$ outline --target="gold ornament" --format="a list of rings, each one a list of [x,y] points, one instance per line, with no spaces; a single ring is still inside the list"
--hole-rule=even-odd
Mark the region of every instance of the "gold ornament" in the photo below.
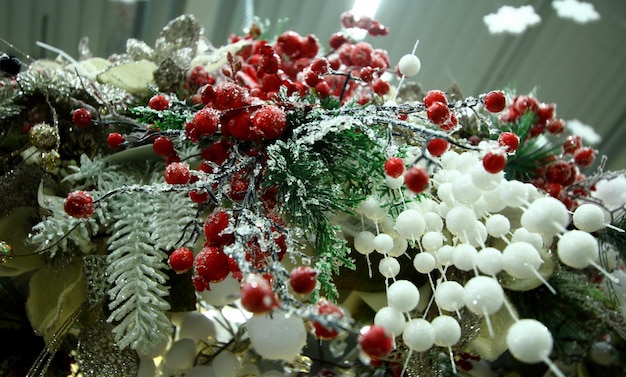
[[[29,134],[29,138],[32,144],[36,147],[43,150],[48,150],[57,149],[60,144],[60,140],[59,133],[57,128],[50,125],[42,122],[35,125],[30,129]]]
[[[42,167],[48,172],[52,171],[56,169],[60,166],[61,160],[60,154],[55,150],[46,151],[41,153],[39,157],[39,162]]]

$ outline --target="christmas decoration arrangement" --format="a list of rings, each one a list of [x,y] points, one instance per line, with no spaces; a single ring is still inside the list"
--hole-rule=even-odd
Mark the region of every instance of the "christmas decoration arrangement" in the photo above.
[[[189,14],[172,20],[153,45],[130,38],[126,52],[106,58],[92,57],[84,42],[78,60],[61,51],[55,61],[21,61],[8,53],[1,56],[0,107],[0,185],[3,193],[0,208],[0,332],[2,336],[2,376],[384,376],[621,375],[626,371],[626,296],[625,171],[604,171],[605,157],[566,129],[553,104],[503,88],[465,98],[458,88],[423,91],[413,82],[421,67],[414,49],[397,62],[390,61],[385,50],[351,38],[348,29],[359,28],[376,37],[390,31],[378,21],[345,13],[340,18],[342,29],[325,41],[292,31],[266,36],[259,22],[217,49],[205,40],[201,25]]]

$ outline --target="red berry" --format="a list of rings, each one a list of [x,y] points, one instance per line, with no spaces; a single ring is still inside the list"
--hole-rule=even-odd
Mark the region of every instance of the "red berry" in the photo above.
[[[484,106],[486,110],[492,113],[497,113],[502,111],[506,106],[506,97],[502,91],[491,91],[485,95],[484,100]]]
[[[176,249],[169,255],[168,263],[173,270],[178,273],[184,273],[190,270],[193,266],[194,260],[194,256],[191,250],[185,247],[180,248]]]
[[[90,112],[85,108],[78,108],[72,112],[72,123],[81,128],[82,128],[86,127],[90,125],[92,120],[92,116]]]
[[[539,107],[539,103],[536,98],[530,96],[524,95],[520,95],[515,98],[512,105],[516,112],[520,114],[524,114],[527,110],[536,113]]]
[[[233,143],[226,139],[221,139],[212,143],[206,148],[201,152],[201,157],[208,161],[214,162],[215,164],[220,165],[224,163],[228,157]]]
[[[224,211],[217,210],[208,216],[204,223],[203,228],[207,241],[211,245],[221,246],[229,244],[234,240],[234,235],[231,233],[222,233],[229,226],[230,216]]]
[[[419,166],[413,166],[408,169],[404,177],[404,183],[408,189],[415,193],[420,193],[424,191],[428,188],[429,184],[429,175],[423,167]]]
[[[181,159],[179,155],[175,153],[167,156],[165,161],[166,165],[169,165],[175,162],[181,162]]]
[[[243,107],[250,104],[249,94],[247,89],[232,82],[225,81],[214,87],[215,97],[213,101],[212,101],[215,108],[219,110],[233,109]]]
[[[440,138],[432,138],[427,144],[427,149],[432,156],[438,157],[445,153],[448,149],[450,144],[447,140]]]
[[[124,140],[123,136],[119,133],[115,132],[113,132],[108,135],[107,140],[107,144],[109,147],[114,149],[119,147],[124,141]]]
[[[374,80],[372,84],[372,88],[376,94],[381,95],[387,94],[389,92],[390,88],[388,82],[380,78],[378,78]]]
[[[310,70],[318,75],[322,75],[327,73],[329,69],[329,63],[327,58],[323,57],[318,57],[314,59],[313,60],[310,65]]]
[[[301,39],[299,34],[294,31],[284,31],[278,38],[276,43],[280,50],[284,53],[290,56],[295,55],[300,49],[301,43]]]
[[[64,209],[67,214],[73,217],[80,218],[89,218],[94,211],[93,197],[89,193],[85,191],[80,190],[69,193],[65,200],[64,205]]]
[[[217,131],[220,119],[217,111],[213,109],[209,108],[205,108],[196,112],[193,118],[192,122],[193,126],[197,131],[199,136],[212,136]]]
[[[372,57],[373,48],[369,43],[365,42],[360,42],[355,44],[350,53],[350,58],[353,64],[357,66],[362,67],[369,65],[371,61]]]
[[[431,90],[426,93],[426,94],[423,101],[424,105],[426,108],[430,107],[433,103],[437,102],[441,102],[442,103],[447,104],[447,99],[446,95],[443,91],[439,90]]]
[[[545,124],[554,117],[555,113],[556,105],[554,104],[549,104],[541,103],[538,108],[537,110],[537,114],[538,118],[537,123],[541,124]]]
[[[173,162],[166,166],[164,174],[165,181],[170,184],[185,184],[189,182],[190,178],[190,171],[188,165],[184,163],[178,162]]]
[[[384,166],[385,174],[393,178],[397,178],[402,175],[405,169],[405,165],[403,160],[398,157],[391,157],[385,162]]]
[[[286,128],[286,114],[280,107],[265,105],[255,112],[252,121],[253,125],[260,136],[267,140],[272,140],[281,136],[284,132]]]
[[[439,125],[440,129],[444,131],[451,131],[456,129],[458,124],[458,122],[457,118],[455,114],[451,112],[450,115],[449,119],[444,122],[444,123]]]
[[[343,34],[338,32],[334,33],[330,36],[329,43],[332,49],[337,49],[342,45],[347,42],[348,42],[348,38]]]
[[[317,280],[317,271],[309,266],[301,266],[295,268],[291,271],[289,283],[293,291],[299,294],[308,294],[312,292],[315,288]]]
[[[321,315],[334,315],[343,318],[344,314],[343,310],[326,299],[322,299],[318,301],[314,310]],[[327,327],[316,321],[312,322],[313,328],[313,332],[316,337],[320,339],[331,339],[336,337],[339,333],[335,328]]]
[[[560,161],[555,161],[546,166],[544,172],[544,176],[547,181],[551,183],[557,183],[563,185],[571,178],[572,172],[571,165],[563,160],[558,160]]]
[[[427,111],[427,116],[429,120],[433,123],[437,125],[441,125],[448,121],[450,117],[450,112],[448,107],[445,103],[437,101],[428,106]]]
[[[507,159],[505,153],[501,151],[494,150],[487,153],[483,158],[483,166],[486,171],[493,174],[497,173],[501,171],[505,168]]]
[[[150,98],[148,105],[151,109],[155,110],[160,111],[164,110],[168,108],[170,104],[168,99],[163,95],[159,94],[160,95],[154,95],[154,96]]]
[[[511,132],[502,132],[498,138],[498,144],[503,148],[505,152],[513,152],[518,148],[519,144],[519,137],[515,133]]]
[[[204,246],[195,259],[195,271],[204,281],[216,283],[225,279],[230,272],[228,261],[228,256],[221,250],[217,247],[211,246]]]
[[[153,149],[158,155],[167,156],[172,155],[176,153],[173,143],[168,137],[164,136],[159,136],[154,140],[153,145]]]
[[[360,69],[359,75],[360,79],[364,81],[365,82],[371,82],[374,78],[374,70],[371,66],[367,66]]]
[[[582,146],[582,139],[580,136],[576,135],[569,135],[571,136],[567,136],[563,144],[563,152],[566,154],[572,154],[578,149]]]
[[[189,192],[189,196],[191,200],[195,203],[203,203],[207,202],[209,198],[209,194],[207,192],[199,190],[193,190]]]
[[[300,52],[302,57],[307,58],[314,58],[317,54],[319,50],[319,45],[317,40],[315,36],[311,34],[301,39]]]
[[[253,313],[263,313],[272,309],[276,303],[276,297],[268,281],[261,276],[254,274],[246,276],[244,283],[242,285],[240,293],[241,303],[244,309]]]
[[[574,152],[573,156],[575,163],[581,167],[588,167],[594,162],[597,151],[592,148],[588,147],[581,147]]]
[[[554,134],[560,134],[564,132],[565,130],[565,121],[562,119],[551,119],[547,121],[546,127],[549,133]]]
[[[378,359],[385,357],[393,348],[394,340],[392,333],[383,327],[376,325],[370,325],[372,326],[367,326],[361,329],[358,339],[359,348],[371,358]]]

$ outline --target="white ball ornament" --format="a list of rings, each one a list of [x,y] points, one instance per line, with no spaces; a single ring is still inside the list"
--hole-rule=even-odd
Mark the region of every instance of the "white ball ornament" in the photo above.
[[[223,281],[216,283],[211,283],[210,290],[208,289],[198,293],[201,298],[207,303],[213,306],[220,307],[231,303],[238,299],[240,295],[240,284],[238,280],[229,275]]]
[[[599,206],[592,204],[582,204],[574,211],[573,218],[573,223],[579,230],[587,232],[594,232],[606,227],[605,216],[604,210]]]
[[[502,200],[508,207],[512,207],[516,208],[528,203],[528,192],[525,187],[523,182],[513,180],[509,181],[503,181],[499,186],[499,193]]]
[[[453,187],[453,183],[448,182],[440,184],[437,188],[437,195],[441,201],[451,208],[455,206],[457,202],[452,191]]]
[[[189,338],[183,338],[174,342],[165,355],[164,361],[167,366],[174,371],[185,370],[192,367],[193,365],[196,354],[196,341]]]
[[[465,173],[469,173],[475,166],[479,164],[479,160],[477,154],[473,152],[465,152],[460,154],[457,160],[457,168],[460,172]]]
[[[454,247],[450,245],[445,245],[438,249],[435,253],[435,257],[438,264],[442,266],[451,265],[452,263],[454,251]]]
[[[482,193],[480,189],[473,184],[471,178],[467,174],[463,174],[457,178],[452,182],[452,193],[454,197],[459,203],[468,204],[470,205],[476,201],[480,198]]]
[[[427,252],[417,253],[414,258],[413,263],[414,266],[417,271],[424,274],[430,273],[436,266],[436,262],[435,257],[431,254]]]
[[[526,242],[532,245],[539,251],[543,248],[543,239],[541,234],[529,231],[525,227],[521,227],[516,229],[513,234],[511,238],[511,242],[522,242],[520,241]]]
[[[484,191],[492,190],[497,188],[502,181],[504,177],[504,172],[499,172],[494,174],[487,172],[481,164],[476,164],[470,171],[469,173],[472,183],[478,188]]]
[[[566,207],[560,200],[550,197],[544,197],[533,201],[525,212],[521,215],[521,225],[531,232],[535,232],[547,236],[553,236],[565,230],[570,221],[570,217]]]
[[[455,281],[445,281],[438,284],[434,292],[435,301],[439,308],[443,310],[452,312],[460,309],[465,305],[464,296],[464,289],[462,285]]]
[[[216,355],[213,359],[212,365],[216,375],[222,377],[234,377],[238,375],[238,372],[241,368],[241,364],[239,360],[236,355],[231,352],[223,350]]]
[[[420,296],[418,288],[411,282],[407,280],[398,280],[390,285],[387,291],[387,295],[388,305],[402,312],[408,312],[416,308],[419,302]]]
[[[396,178],[394,178],[385,174],[385,184],[391,189],[399,189],[404,183],[404,176],[402,175]]]
[[[398,310],[389,306],[379,309],[374,318],[374,324],[384,327],[392,333],[394,337],[401,335],[404,329],[406,322],[404,315]]]
[[[372,220],[377,221],[384,219],[387,215],[387,210],[381,206],[381,204],[379,200],[373,196],[368,196],[366,199],[359,203],[358,209],[363,215]]]
[[[178,338],[189,338],[196,341],[200,340],[206,342],[210,339],[214,339],[217,333],[214,322],[203,314],[196,311],[184,313],[180,326],[178,328]],[[211,289],[213,289],[213,285],[211,285]]]
[[[398,64],[398,68],[401,74],[405,76],[410,77],[417,75],[421,68],[421,62],[419,58],[413,54],[406,54],[400,59]]]
[[[414,209],[407,209],[402,212],[397,216],[395,225],[395,229],[398,234],[408,240],[416,240],[421,237],[425,230],[426,224],[424,219],[421,213]]]
[[[426,319],[416,318],[407,322],[402,335],[404,343],[412,350],[418,352],[422,352],[428,350],[433,346],[435,339],[435,332],[432,325]]]
[[[457,163],[459,158],[459,154],[453,150],[449,150],[443,154],[440,158],[440,161],[444,170],[452,170],[457,169]]]
[[[277,312],[273,312],[271,316],[267,315],[255,315],[250,318],[247,323],[249,337],[252,345],[258,354],[266,359],[291,361],[299,354],[306,343],[307,334],[305,326],[302,319],[294,315],[287,316],[286,313]]]
[[[475,314],[484,315],[494,313],[500,309],[504,302],[504,292],[500,284],[494,278],[483,276],[477,276],[470,279],[465,285],[463,295],[464,302],[467,308]]]
[[[488,217],[485,223],[487,233],[493,237],[499,238],[507,235],[510,229],[510,223],[508,218],[500,214],[495,214]]]
[[[460,270],[465,271],[471,271],[474,267],[475,259],[478,253],[475,247],[469,244],[462,243],[455,246],[452,260],[454,265]]]
[[[438,231],[430,231],[425,233],[422,237],[421,242],[423,249],[429,252],[433,252],[437,250],[443,246],[444,238],[443,234]]]
[[[502,265],[504,270],[510,275],[516,278],[528,278],[535,275],[535,271],[537,271],[543,262],[539,253],[534,246],[526,242],[512,242],[502,251]]]
[[[477,255],[475,259],[475,264],[478,269],[485,274],[494,276],[502,270],[502,252],[495,248],[491,247],[487,247],[480,250]]]
[[[388,254],[392,249],[394,245],[393,238],[389,234],[383,233],[379,233],[381,234],[376,235],[373,241],[374,247],[376,251],[382,254]]]
[[[521,319],[515,323],[509,328],[506,339],[507,345],[512,355],[517,359],[526,363],[535,363],[547,361],[553,346],[553,339],[551,334],[547,328],[540,322],[533,319]]]
[[[572,268],[581,269],[586,267],[598,259],[599,252],[598,241],[590,234],[586,232],[578,230],[573,230],[563,234],[557,244],[557,254],[562,263]]]
[[[469,235],[471,233],[475,230],[475,224],[477,220],[475,213],[472,208],[464,206],[455,206],[448,211],[446,215],[446,226],[449,231],[455,235],[459,236],[465,233]]]
[[[422,214],[426,224],[426,231],[441,232],[443,229],[444,223],[441,217],[437,212],[429,211]]]
[[[384,257],[379,263],[379,272],[386,278],[393,278],[399,273],[400,269],[400,265],[396,258],[390,257]]]
[[[434,343],[438,346],[444,347],[448,347],[452,346],[457,343],[460,339],[461,335],[461,329],[460,325],[456,319],[450,316],[445,315],[441,315],[434,318],[431,322],[435,334],[435,338]]]
[[[398,257],[404,254],[408,248],[408,241],[402,237],[396,236],[398,237],[393,237],[393,245],[392,249],[388,252],[388,256],[397,257]]]
[[[508,205],[501,199],[499,191],[499,186],[494,189],[489,191],[483,191],[482,198],[485,202],[482,208],[486,211],[490,213],[497,213],[502,211]]]
[[[366,255],[371,254],[374,250],[374,242],[375,236],[372,232],[366,231],[358,232],[354,238],[354,246],[355,250],[361,254]]]

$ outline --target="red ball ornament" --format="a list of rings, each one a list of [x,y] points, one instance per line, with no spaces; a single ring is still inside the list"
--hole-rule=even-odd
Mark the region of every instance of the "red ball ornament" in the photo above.
[[[491,91],[485,95],[484,100],[484,106],[486,110],[492,113],[497,113],[502,111],[506,106],[506,97],[502,91]]]
[[[189,168],[186,163],[177,162],[173,162],[166,166],[164,174],[165,181],[170,184],[185,184],[189,182],[190,178],[190,172]]]
[[[119,133],[115,132],[111,132],[108,136],[106,141],[108,146],[113,149],[115,149],[119,147],[124,141],[124,140],[123,136]]]
[[[494,174],[500,172],[505,168],[507,160],[506,154],[501,151],[494,150],[489,152],[484,156],[482,161],[484,169],[488,172]]]
[[[65,200],[64,205],[64,209],[67,214],[73,217],[80,218],[89,218],[94,211],[93,197],[89,193],[85,191],[80,190],[69,193]]]
[[[170,104],[168,99],[163,95],[159,94],[160,95],[155,95],[151,97],[148,103],[148,105],[151,109],[155,110],[160,111],[164,110],[168,108]]]
[[[344,318],[344,313],[342,309],[337,306],[329,301],[325,299],[321,299],[316,305],[315,310],[318,314],[323,315],[334,315],[340,318]],[[322,325],[320,322],[314,321],[312,324],[313,328],[313,332],[316,337],[320,339],[332,339],[336,337],[339,333],[336,329]]]
[[[448,141],[444,139],[440,138],[432,138],[427,144],[427,149],[432,156],[437,157],[438,157],[444,154],[448,149],[450,145]]]
[[[373,325],[362,328],[358,337],[358,343],[361,350],[373,359],[379,359],[385,357],[393,348],[393,334],[382,326],[374,325]]]
[[[230,272],[228,261],[228,257],[222,250],[217,247],[211,246],[205,246],[196,257],[194,269],[200,278],[207,282],[214,283],[224,280]]]
[[[81,128],[83,128],[87,127],[91,124],[92,118],[92,116],[90,112],[85,108],[78,108],[72,112],[72,123]]]
[[[505,152],[513,152],[518,148],[519,144],[519,137],[515,133],[511,132],[502,132],[498,138],[498,144],[503,148]]]
[[[181,247],[174,250],[169,256],[168,263],[175,272],[179,274],[184,273],[190,270],[193,266],[194,260],[194,256],[191,250],[185,247]]]
[[[385,162],[384,167],[385,174],[393,178],[398,178],[403,174],[405,170],[405,166],[404,162],[401,158],[397,157],[391,157]]]
[[[409,190],[415,193],[420,193],[424,191],[428,188],[429,184],[429,176],[427,172],[423,167],[419,166],[414,166],[408,169],[404,177],[404,183]]]
[[[292,289],[295,293],[302,294],[309,294],[315,289],[317,281],[317,271],[311,267],[307,266],[301,266],[295,268],[291,271],[290,278],[289,282]]]
[[[240,294],[241,303],[244,309],[253,313],[264,313],[272,309],[276,304],[276,297],[268,281],[259,275],[251,274],[246,277],[244,282],[241,287]]]

